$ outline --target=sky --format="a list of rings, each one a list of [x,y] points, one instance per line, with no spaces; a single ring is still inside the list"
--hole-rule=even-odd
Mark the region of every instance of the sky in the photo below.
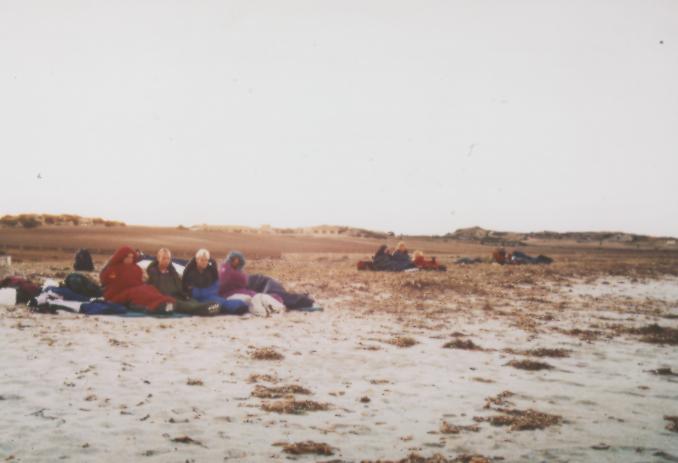
[[[656,235],[678,235],[678,2],[646,0],[485,0],[197,1],[0,0],[0,213],[73,213],[148,225],[236,224],[286,227],[337,224],[410,234],[440,234],[475,225],[498,230],[531,231],[615,230]]]

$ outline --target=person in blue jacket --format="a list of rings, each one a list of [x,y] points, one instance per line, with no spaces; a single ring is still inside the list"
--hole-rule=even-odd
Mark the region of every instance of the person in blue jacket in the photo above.
[[[222,313],[227,314],[239,315],[248,312],[248,307],[247,303],[240,300],[227,300],[219,295],[219,275],[216,261],[210,257],[209,251],[205,249],[201,249],[196,252],[195,257],[190,260],[187,265],[182,276],[182,286],[185,293],[190,295],[194,299],[201,302],[213,302],[219,304]]]

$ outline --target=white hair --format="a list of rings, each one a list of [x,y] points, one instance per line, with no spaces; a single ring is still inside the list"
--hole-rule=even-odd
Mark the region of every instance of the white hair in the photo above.
[[[210,258],[210,254],[208,250],[203,248],[197,251],[195,255],[196,258],[203,257],[207,258],[208,259]]]
[[[162,248],[158,250],[157,255],[158,256],[162,254],[167,254],[171,256],[171,251],[167,248]]]

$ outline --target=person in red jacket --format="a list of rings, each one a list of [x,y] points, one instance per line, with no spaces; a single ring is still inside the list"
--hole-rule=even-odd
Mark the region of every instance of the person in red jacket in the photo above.
[[[104,298],[109,301],[124,304],[131,304],[142,307],[147,310],[154,313],[168,313],[173,311],[175,299],[171,297],[164,295],[151,285],[143,283],[143,270],[136,263],[139,259],[139,254],[132,248],[128,246],[123,246],[113,255],[100,274],[100,280],[104,288]]]
[[[430,259],[426,259],[423,252],[419,250],[414,252],[413,257],[414,257],[413,262],[416,267],[422,270],[446,271],[446,266],[438,263],[436,257],[431,257]]]

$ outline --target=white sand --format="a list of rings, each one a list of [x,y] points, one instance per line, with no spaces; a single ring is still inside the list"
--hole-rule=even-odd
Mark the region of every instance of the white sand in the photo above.
[[[392,316],[355,314],[340,299],[323,301],[325,313],[290,313],[271,319],[227,317],[171,319],[33,315],[20,308],[0,308],[0,458],[16,461],[264,461],[290,458],[272,443],[311,440],[334,446],[335,456],[298,456],[301,461],[401,458],[413,451],[426,455],[438,453],[451,457],[463,453],[477,453],[510,461],[669,461],[678,455],[678,434],[667,431],[663,415],[678,415],[678,377],[652,375],[649,370],[667,366],[678,372],[677,347],[644,344],[627,337],[589,343],[557,333],[535,334],[518,329],[501,317],[489,317],[481,312],[452,311],[443,330],[417,328]],[[563,423],[544,430],[514,431],[479,422],[480,432],[438,433],[443,420],[456,425],[474,425],[473,417],[494,415],[483,407],[486,398],[508,389],[517,395],[509,399],[515,406],[563,416]],[[250,374],[277,375],[280,385],[298,384],[312,390],[313,396],[297,396],[298,401],[308,399],[331,404],[331,410],[295,415],[268,413],[259,407],[265,400],[249,396],[255,385],[248,382]],[[555,370],[523,371],[505,365],[509,360],[522,357],[497,351],[483,352],[441,348],[454,331],[464,333],[485,348],[563,347],[574,351],[569,358],[535,358],[555,366]],[[254,348],[271,346],[286,357],[281,361],[253,360],[249,354]],[[395,336],[411,336],[419,344],[403,349],[383,342]],[[643,283],[624,282],[633,297],[645,297]],[[179,436],[189,436],[203,445],[171,442]],[[653,298],[674,297],[676,293],[651,290]],[[654,315],[640,315],[637,324],[656,322]],[[187,384],[188,378],[203,380],[204,386]],[[676,326],[676,320],[661,320],[662,326]],[[595,451],[591,446],[602,443],[611,447]],[[589,293],[577,286],[577,295]]]

